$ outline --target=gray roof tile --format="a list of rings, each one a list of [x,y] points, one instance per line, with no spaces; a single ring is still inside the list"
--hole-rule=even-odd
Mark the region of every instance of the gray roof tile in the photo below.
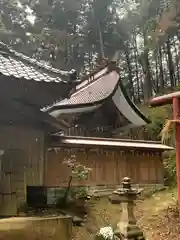
[[[58,102],[44,110],[50,110],[54,108],[58,108],[84,104],[90,104],[98,102],[107,98],[112,94],[118,84],[119,80],[119,75],[117,72],[113,71],[102,77],[98,79],[93,82],[91,82],[87,85],[73,94],[71,96],[69,99],[65,99],[59,102]]]
[[[63,71],[59,69],[56,69],[51,66],[47,65],[47,63],[42,63],[34,59],[32,59],[7,47],[6,45],[0,42],[0,73],[7,76],[12,76],[16,78],[22,78],[28,80],[42,81],[49,82],[62,82],[68,81],[67,77],[75,71],[76,70],[68,71]]]

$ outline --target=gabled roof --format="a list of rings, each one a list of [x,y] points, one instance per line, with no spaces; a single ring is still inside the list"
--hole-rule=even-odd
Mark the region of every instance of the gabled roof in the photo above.
[[[93,105],[98,104],[106,99],[111,95],[112,95],[118,84],[119,80],[119,76],[116,71],[113,71],[93,81],[81,88],[77,86],[78,88],[76,92],[71,95],[69,99],[65,99],[61,101],[56,103],[45,110],[51,111],[60,108],[73,108],[80,105]]]
[[[118,115],[119,123],[122,123],[123,118],[127,119],[126,120],[126,125],[133,127],[141,126],[145,125],[150,122],[141,112],[128,96],[126,92],[120,79],[120,75],[114,65],[111,64],[98,72],[96,72],[94,76],[81,82],[76,88],[75,92],[71,95],[69,99],[65,99],[56,103],[51,106],[47,108],[42,109],[42,111],[49,112],[49,114],[55,117],[59,117],[63,114],[70,114],[68,115],[77,114],[81,114],[95,112],[98,108],[105,107],[107,101],[105,100],[110,100],[114,105],[116,110],[119,114]],[[111,112],[111,109],[107,110],[107,114]]]
[[[34,59],[32,59],[24,55],[13,50],[4,44],[5,43],[0,42],[0,73],[1,73],[6,76],[12,76],[16,78],[29,80],[49,82],[65,82],[69,80],[74,73],[75,75],[75,70],[68,71],[64,71],[57,69],[56,69],[44,62],[40,62]]]

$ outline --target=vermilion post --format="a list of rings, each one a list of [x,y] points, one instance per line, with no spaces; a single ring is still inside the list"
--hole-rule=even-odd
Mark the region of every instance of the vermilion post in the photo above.
[[[176,123],[176,164],[177,180],[178,195],[178,199],[179,209],[180,207],[180,123]],[[173,100],[173,116],[174,120],[178,120],[179,119],[180,121],[180,99],[176,97],[174,97]]]
[[[180,120],[180,91],[179,91],[177,92],[176,92],[161,96],[154,98],[150,101],[150,105],[153,107],[156,107],[165,105],[169,104],[173,104],[173,119],[176,120]],[[178,198],[179,210],[180,208],[180,123],[176,123],[176,161],[177,182],[178,194]]]

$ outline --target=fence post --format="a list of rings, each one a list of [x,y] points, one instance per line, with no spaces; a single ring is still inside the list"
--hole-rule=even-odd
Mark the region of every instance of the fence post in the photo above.
[[[117,228],[114,233],[115,237],[115,239],[128,240],[145,240],[145,238],[142,230],[137,226],[137,222],[135,217],[134,214],[134,201],[138,198],[136,197],[140,194],[141,190],[136,189],[132,189],[130,181],[130,178],[126,177],[125,177],[122,182],[122,188],[116,190],[110,198],[111,203],[116,204],[120,204],[121,202],[122,211],[120,220],[117,224]]]

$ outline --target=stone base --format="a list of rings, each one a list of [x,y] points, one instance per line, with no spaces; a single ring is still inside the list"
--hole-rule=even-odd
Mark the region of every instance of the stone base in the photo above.
[[[126,237],[118,233],[115,233],[114,240],[145,240],[145,237],[143,235],[139,236],[136,236]]]
[[[134,240],[138,239],[138,240],[142,239],[142,240],[144,239],[143,235],[143,231],[136,225],[132,224],[124,225],[124,223],[118,223],[117,230],[116,228],[115,235],[117,236],[121,239],[122,238],[123,240],[126,239],[134,239]]]

